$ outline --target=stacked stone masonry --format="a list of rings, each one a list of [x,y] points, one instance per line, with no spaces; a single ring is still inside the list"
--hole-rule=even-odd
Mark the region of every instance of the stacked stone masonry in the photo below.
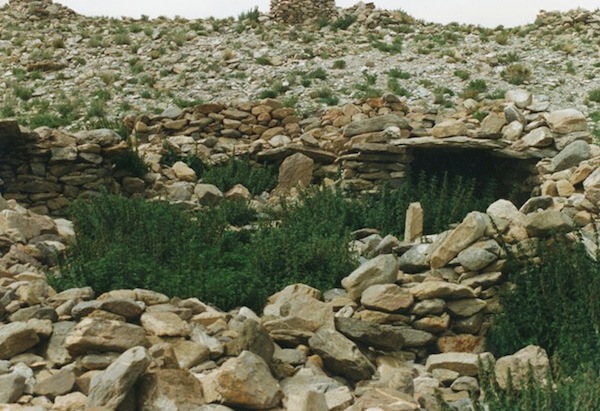
[[[120,182],[129,175],[114,166],[120,157],[128,152],[128,147],[125,141],[112,130],[97,130],[80,132],[72,135],[57,130],[41,129],[37,132],[22,131],[15,121],[5,120],[0,122],[0,177],[2,181],[2,192],[6,199],[14,199],[35,211],[44,214],[63,215],[70,202],[79,196],[88,193],[105,191],[114,193],[119,192],[117,180]]]
[[[301,24],[309,20],[320,18],[330,19],[337,15],[335,0],[271,0],[271,14],[275,20],[281,22],[289,24]]]
[[[572,109],[544,113],[530,101],[508,93],[515,101],[499,101],[485,120],[476,123],[469,112],[447,115],[410,109],[390,96],[335,108],[315,118],[301,119],[272,100],[230,107],[210,104],[127,118],[132,140],[151,168],[147,176],[136,180],[117,171],[115,155],[127,152],[128,145],[110,129],[67,134],[53,129],[21,130],[15,121],[0,121],[0,156],[6,197],[0,203],[0,403],[20,403],[19,409],[164,409],[166,402],[173,409],[243,409],[357,410],[401,404],[406,410],[434,409],[436,392],[449,402],[467,401],[478,390],[477,363],[494,359],[483,349],[491,314],[499,311],[498,292],[506,278],[506,244],[514,254],[533,255],[537,243],[558,232],[596,252],[600,195],[600,148],[591,142],[584,115]],[[350,245],[364,262],[342,280],[342,288],[324,293],[302,284],[293,284],[271,297],[261,314],[242,307],[225,313],[194,298],[182,300],[147,290],[115,290],[98,296],[88,287],[56,293],[47,283],[45,271],[74,238],[73,227],[67,220],[41,215],[34,210],[53,212],[52,200],[72,197],[107,186],[128,193],[127,187],[139,187],[137,194],[151,197],[180,184],[194,184],[200,179],[181,167],[164,165],[160,159],[170,150],[183,157],[193,153],[212,163],[240,153],[277,164],[298,155],[309,157],[325,175],[340,166],[343,184],[373,185],[401,178],[414,152],[425,147],[474,149],[536,162],[538,188],[520,209],[507,200],[497,200],[484,212],[473,212],[451,230],[421,238],[418,211],[412,212],[411,231],[404,240],[367,229],[356,231]],[[544,378],[550,370],[547,355],[537,347],[526,347],[515,355],[497,359],[495,370],[500,385],[508,368],[531,362],[536,376]],[[527,367],[519,366],[513,382],[525,378]]]

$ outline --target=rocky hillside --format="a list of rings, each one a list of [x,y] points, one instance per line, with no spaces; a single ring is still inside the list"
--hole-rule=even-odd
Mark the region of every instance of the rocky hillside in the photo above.
[[[399,12],[376,10],[364,5],[340,11],[338,20],[312,22],[301,28],[278,25],[267,16],[250,12],[236,20],[122,20],[82,17],[48,0],[13,0],[1,13],[0,63],[5,65],[0,112],[0,121],[0,175],[3,185],[0,200],[0,410],[171,410],[226,411],[251,409],[304,411],[427,410],[486,408],[488,382],[477,371],[481,361],[490,365],[490,377],[502,390],[513,384],[519,392],[529,377],[543,385],[552,371],[545,350],[532,345],[502,358],[485,351],[492,316],[501,311],[500,292],[507,287],[507,255],[528,259],[557,232],[596,255],[600,196],[600,148],[594,141],[600,91],[597,85],[600,14],[578,10],[564,14],[542,13],[535,24],[510,30],[424,23]],[[488,172],[527,195],[521,206],[500,198],[482,212],[472,212],[444,232],[423,235],[423,208],[416,202],[408,208],[404,233],[383,234],[371,227],[361,227],[344,246],[358,261],[356,269],[345,272],[339,288],[324,291],[296,282],[270,296],[262,311],[239,307],[227,311],[196,298],[182,298],[136,287],[100,292],[86,285],[57,291],[48,279],[62,276],[57,263],[76,239],[73,223],[63,217],[73,200],[106,191],[126,197],[165,200],[185,210],[210,208],[230,199],[241,199],[257,212],[278,207],[282,196],[293,197],[311,183],[350,193],[350,198],[376,190],[383,182],[397,186],[405,183],[407,169],[437,150],[461,164],[479,158],[477,173]],[[275,190],[253,193],[240,184],[222,190],[207,181],[202,167],[217,165],[241,153],[252,162],[279,166]],[[226,227],[233,232],[257,229],[251,225]]]
[[[578,10],[563,14],[544,12],[530,25],[509,29],[491,29],[455,24],[446,26],[419,21],[401,12],[378,10],[363,4],[339,12],[339,19],[331,21],[317,21],[298,28],[277,24],[267,15],[249,12],[237,20],[133,19],[87,18],[47,0],[27,1],[12,0],[0,14],[0,51],[1,83],[8,92],[0,95],[0,116],[21,118],[32,126],[46,125],[82,128],[121,118],[125,113],[160,112],[174,103],[182,107],[199,102],[253,100],[268,96],[279,98],[302,113],[312,112],[327,105],[337,105],[389,91],[406,98],[411,105],[449,108],[460,105],[463,99],[497,97],[518,83],[549,101],[552,109],[572,106],[588,114],[597,110],[587,101],[599,99],[592,91],[598,88],[598,38],[600,31],[600,13]]]

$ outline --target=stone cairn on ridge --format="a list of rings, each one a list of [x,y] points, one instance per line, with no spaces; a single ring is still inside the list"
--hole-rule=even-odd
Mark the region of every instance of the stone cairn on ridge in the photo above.
[[[301,24],[309,20],[314,20],[318,18],[322,18],[331,19],[337,15],[335,0],[271,0],[270,7],[270,13],[273,17],[275,21],[288,24]]]

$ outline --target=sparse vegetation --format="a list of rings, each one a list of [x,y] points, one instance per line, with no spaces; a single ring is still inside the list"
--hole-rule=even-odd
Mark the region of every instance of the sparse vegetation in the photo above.
[[[530,68],[521,64],[512,64],[504,69],[501,73],[502,78],[509,83],[515,85],[520,85],[531,80],[532,72]]]
[[[341,17],[340,17],[331,23],[331,28],[334,30],[346,30],[357,20],[357,16],[351,14],[347,14]]]
[[[271,60],[268,56],[262,55],[264,56],[260,56],[255,59],[255,63],[261,65],[265,65],[269,66],[273,65],[273,64]]]
[[[345,60],[337,60],[333,62],[332,67],[334,69],[339,69],[337,70],[345,69],[347,66],[347,64]]]
[[[600,88],[598,88],[591,90],[588,94],[588,100],[593,102],[600,103]]]
[[[337,105],[339,103],[339,99],[331,89],[327,88],[321,88],[312,93],[311,92],[311,97],[318,100],[320,102],[329,106]]]

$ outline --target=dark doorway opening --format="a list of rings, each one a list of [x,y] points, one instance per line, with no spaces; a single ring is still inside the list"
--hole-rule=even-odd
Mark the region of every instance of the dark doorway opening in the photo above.
[[[529,198],[537,180],[535,166],[538,160],[526,160],[493,156],[491,152],[485,150],[469,149],[457,149],[413,148],[411,152],[413,159],[410,167],[409,178],[415,181],[425,175],[430,176],[435,175],[440,179],[444,177],[454,179],[460,176],[466,181],[474,180],[476,192],[482,193],[492,191],[496,199],[504,198],[509,200],[519,207]]]

